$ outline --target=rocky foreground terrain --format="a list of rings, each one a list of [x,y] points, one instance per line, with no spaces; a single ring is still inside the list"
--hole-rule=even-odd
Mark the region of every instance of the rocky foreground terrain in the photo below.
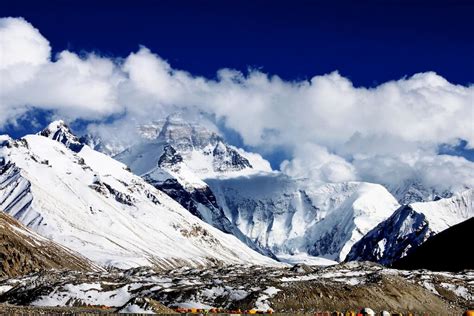
[[[22,306],[52,306],[67,307],[94,306],[109,311],[136,312],[156,312],[154,305],[166,308],[162,304],[171,308],[200,308],[209,309],[213,307],[229,310],[246,310],[255,309],[263,311],[271,309],[278,313],[308,313],[317,311],[359,309],[363,307],[370,307],[376,311],[386,310],[404,312],[408,311],[440,315],[459,314],[465,309],[474,304],[474,270],[457,273],[431,272],[425,270],[403,271],[388,269],[378,265],[369,263],[346,263],[335,266],[323,267],[311,267],[303,265],[297,265],[290,268],[273,268],[254,266],[238,266],[209,268],[204,270],[187,268],[165,271],[156,271],[146,268],[140,268],[123,271],[90,272],[57,271],[39,272],[21,277],[0,280],[0,302]]]

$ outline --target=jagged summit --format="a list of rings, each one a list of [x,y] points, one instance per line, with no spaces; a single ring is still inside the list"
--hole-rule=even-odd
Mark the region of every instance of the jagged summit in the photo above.
[[[221,141],[219,141],[214,148],[212,154],[214,158],[213,167],[215,171],[220,171],[224,172],[227,170],[238,169],[253,168],[248,159],[239,154],[237,150],[225,144]]]
[[[163,142],[173,147],[180,155],[184,156],[192,168],[193,165],[205,171],[202,165],[198,165],[196,160],[204,161],[202,160],[210,160],[210,166],[206,166],[211,171],[218,172],[237,171],[253,167],[247,158],[230,145],[226,144],[223,138],[218,133],[211,130],[207,127],[193,122],[186,122],[180,113],[169,115],[165,120],[156,122],[151,125],[142,126],[139,131],[144,137],[150,139],[155,135],[154,140]],[[201,152],[205,157],[198,157]]]
[[[62,143],[67,147],[75,152],[79,152],[82,148],[84,144],[80,140],[71,130],[67,124],[62,120],[57,120],[52,122],[44,129],[37,134],[49,138]]]
[[[115,158],[129,165],[132,170],[138,174],[143,174],[155,168],[160,158],[164,154],[164,148],[169,145],[182,157],[182,161],[197,175],[204,178],[222,175],[229,176],[234,175],[239,176],[263,171],[267,172],[272,171],[269,162],[257,154],[247,152],[226,143],[223,137],[219,135],[214,128],[197,123],[186,121],[179,113],[170,115],[163,120],[156,121],[137,127],[143,140],[138,144],[134,145],[115,156]]]
[[[175,165],[183,161],[183,158],[176,151],[171,145],[165,145],[163,153],[160,158],[158,162],[158,166],[162,167]]]

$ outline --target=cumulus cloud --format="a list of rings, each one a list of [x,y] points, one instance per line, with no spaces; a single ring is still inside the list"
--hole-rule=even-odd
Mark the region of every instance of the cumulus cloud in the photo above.
[[[3,123],[5,119],[22,113],[25,109],[19,109],[25,105],[15,107],[7,98],[8,93],[15,94],[14,90],[29,80],[35,77],[41,66],[47,64],[50,58],[50,53],[51,49],[48,41],[33,27],[23,19],[19,18],[4,18],[0,20],[0,98],[1,106],[0,123]]]
[[[50,44],[31,24],[20,18],[0,19],[0,125],[13,120],[32,107],[54,111],[69,120],[80,119],[99,120],[114,115],[120,115],[120,121],[93,127],[102,130],[117,130],[118,125],[133,128],[136,124],[159,118],[179,108],[194,108],[211,114],[239,133],[246,144],[268,152],[275,148],[286,148],[294,158],[284,162],[280,169],[293,176],[309,176],[317,181],[365,180],[379,182],[387,181],[396,182],[415,176],[430,184],[440,186],[449,183],[468,182],[471,186],[474,176],[473,163],[461,158],[437,155],[438,145],[445,143],[455,143],[460,139],[466,140],[471,149],[474,143],[474,86],[455,85],[433,72],[420,73],[407,78],[390,81],[372,88],[354,87],[351,81],[337,72],[316,76],[306,81],[289,81],[254,70],[244,73],[229,69],[221,69],[213,80],[175,69],[166,61],[143,46],[123,58],[112,59],[91,54],[78,56],[75,52],[63,51],[51,59]]]
[[[4,123],[33,107],[55,111],[69,119],[82,118],[90,119],[115,113],[122,110],[117,99],[117,89],[124,76],[114,61],[91,54],[81,57],[74,53],[67,51],[60,52],[52,62],[50,54],[51,50],[49,42],[30,23],[20,18],[2,18],[0,22],[0,78],[2,86],[0,92],[0,125]]]
[[[37,29],[23,19],[19,18],[2,18],[0,21],[0,46],[1,60],[0,69],[23,65],[34,66],[44,64],[49,61],[51,48],[48,41],[41,35]]]

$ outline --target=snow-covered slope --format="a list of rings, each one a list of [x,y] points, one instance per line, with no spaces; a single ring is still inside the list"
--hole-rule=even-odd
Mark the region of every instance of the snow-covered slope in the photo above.
[[[0,151],[0,208],[40,234],[82,254],[100,264],[124,267],[155,264],[164,267],[186,265],[203,265],[219,262],[232,263],[273,264],[272,260],[257,253],[246,246],[233,236],[222,232],[195,217],[168,196],[147,183],[141,178],[131,173],[125,165],[84,145],[77,154],[62,143],[37,135],[29,135],[15,142],[2,136]]]
[[[357,243],[353,246],[346,260],[366,260],[378,262],[384,264],[390,264],[394,261],[403,257],[412,251],[424,242],[430,237],[452,226],[468,219],[474,216],[474,189],[470,189],[463,192],[454,194],[451,198],[447,198],[429,202],[419,202],[400,207],[396,212],[385,221],[381,223]]]
[[[268,173],[251,176],[226,179],[219,178],[206,180],[217,197],[218,204],[222,206],[227,217],[248,237],[282,258],[288,259],[288,255],[300,256],[304,254],[340,261],[344,259],[353,244],[378,224],[390,216],[399,205],[390,193],[382,186],[375,184],[354,182],[333,184],[315,185],[292,179],[280,173]]]

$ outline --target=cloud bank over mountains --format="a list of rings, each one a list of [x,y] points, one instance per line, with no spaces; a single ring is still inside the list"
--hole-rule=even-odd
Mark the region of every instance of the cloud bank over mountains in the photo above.
[[[334,182],[352,180],[361,180],[386,183],[402,183],[405,179],[415,178],[427,185],[441,189],[460,184],[474,187],[474,163],[459,157],[438,154],[439,144],[455,144],[461,139],[467,141],[469,149],[474,145],[474,86],[454,85],[433,72],[419,73],[410,77],[384,83],[372,88],[354,87],[351,81],[337,72],[313,77],[309,80],[289,81],[254,70],[244,73],[230,69],[219,69],[215,79],[203,78],[182,70],[178,70],[144,46],[122,58],[106,58],[93,53],[80,55],[70,51],[63,51],[55,56],[51,56],[51,45],[33,25],[21,18],[2,18],[0,22],[0,127],[12,122],[33,108],[48,110],[70,121],[77,119],[100,120],[114,115],[121,118],[112,122],[95,125],[95,129],[105,135],[117,137],[116,127],[121,126],[122,135],[130,135],[136,124],[161,117],[180,108],[191,108],[211,114],[241,135],[245,144],[256,148],[261,152],[270,152],[277,148],[285,148],[293,158],[282,163],[281,169],[288,174],[297,177],[312,177],[315,181]]]

